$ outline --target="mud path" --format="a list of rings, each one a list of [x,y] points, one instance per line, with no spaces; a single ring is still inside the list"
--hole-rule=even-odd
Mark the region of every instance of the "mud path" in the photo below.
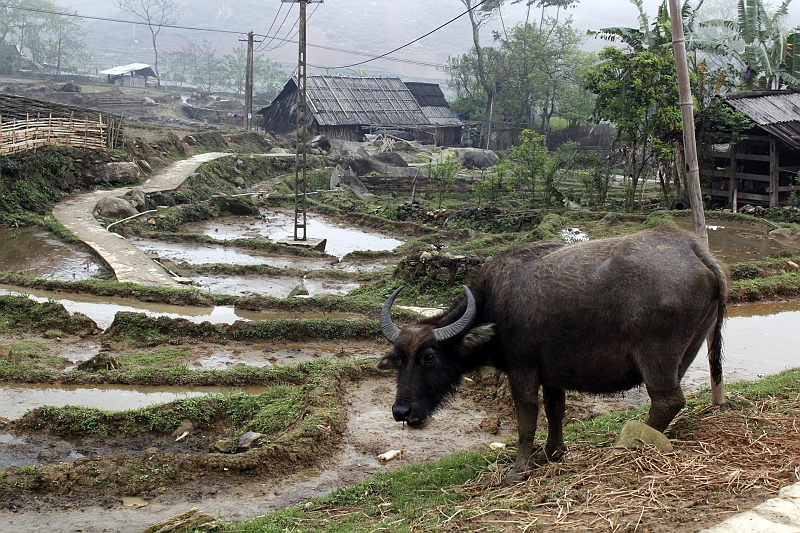
[[[94,218],[93,211],[98,202],[108,196],[120,197],[133,189],[128,187],[111,190],[99,190],[65,199],[54,206],[53,213],[56,219],[78,238],[84,242],[103,258],[113,271],[119,282],[130,282],[144,285],[177,288],[182,286],[137,248],[118,235],[110,232]],[[232,154],[219,152],[212,152],[194,156],[186,160],[178,161],[145,181],[141,186],[145,193],[175,189],[202,164]]]
[[[491,442],[508,438],[514,417],[506,415],[499,419],[499,434],[492,434],[481,428],[481,421],[491,416],[469,391],[458,395],[451,405],[438,413],[426,428],[411,430],[392,420],[391,409],[394,393],[394,377],[389,376],[381,379],[370,379],[349,385],[345,401],[349,416],[343,445],[325,469],[313,469],[280,479],[257,479],[239,476],[226,486],[171,488],[145,505],[126,506],[121,502],[113,507],[74,507],[69,504],[54,504],[45,496],[37,507],[16,511],[0,510],[0,531],[64,531],[138,533],[149,525],[195,507],[226,520],[240,521],[326,494],[333,490],[363,481],[375,473],[413,463],[434,460],[465,450],[485,449]],[[376,455],[392,449],[404,449],[402,456],[383,466],[377,459]],[[103,488],[98,486],[98,494],[102,494]]]

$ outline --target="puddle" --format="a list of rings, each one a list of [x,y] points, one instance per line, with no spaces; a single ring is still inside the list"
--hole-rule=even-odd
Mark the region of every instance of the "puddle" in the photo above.
[[[184,224],[179,231],[186,233],[200,233],[217,239],[230,240],[240,238],[265,238],[275,241],[283,239],[294,234],[294,214],[283,211],[268,211],[263,220],[255,220],[250,217],[227,217]],[[326,253],[340,258],[350,252],[370,250],[375,251],[392,250],[403,244],[402,241],[377,233],[366,232],[359,229],[344,226],[326,217],[313,214],[307,217],[307,236],[327,239]]]
[[[780,243],[768,235],[769,229],[761,227],[734,221],[713,221],[716,223],[707,225],[707,230],[710,251],[721,261],[727,264],[755,260],[764,259],[784,249]],[[693,232],[693,223],[691,219],[677,218],[676,223],[683,228]]]
[[[37,227],[0,229],[0,270],[34,276],[38,278],[66,281],[92,279],[99,278],[104,265],[97,257],[82,247],[61,242],[45,230]]]
[[[585,242],[589,241],[589,237],[584,231],[579,228],[568,228],[560,231],[560,236],[568,243]]]
[[[723,329],[723,375],[725,384],[741,380],[754,380],[769,374],[775,374],[786,369],[800,367],[800,302],[793,303],[751,304],[728,307],[728,316]],[[702,385],[709,385],[708,365],[705,346],[693,362],[682,381],[685,390],[696,390]]]
[[[139,497],[121,497],[122,505],[130,507],[136,506],[143,507],[149,504],[147,501]]]
[[[1,384],[0,389],[0,417],[17,420],[29,410],[44,405],[59,407],[70,405],[94,408],[113,411],[123,411],[156,404],[161,404],[180,399],[205,395],[232,390],[230,387],[181,387],[177,386],[157,387],[114,385],[80,386],[40,384]],[[235,389],[251,394],[258,394],[266,391],[267,387],[243,387]]]
[[[149,316],[167,316],[173,318],[183,318],[197,323],[205,321],[216,323],[232,324],[238,320],[245,321],[310,318],[357,318],[361,315],[346,313],[296,312],[268,312],[250,311],[221,306],[207,308],[143,302],[114,297],[98,296],[86,294],[71,294],[66,299],[63,293],[24,288],[0,284],[0,295],[17,294],[25,294],[40,302],[53,300],[61,304],[71,313],[80,312],[91,318],[100,328],[105,329],[111,325],[117,312],[121,311],[145,313]]]
[[[248,295],[254,293],[281,298],[286,298],[301,280],[294,278],[278,278],[259,276],[213,276],[199,275],[192,277],[195,285],[205,291],[216,294],[233,295]],[[313,279],[306,279],[304,283],[311,296],[326,294],[337,295],[345,295],[361,286],[357,283],[351,283],[324,281]]]
[[[28,465],[35,465],[62,462],[70,462],[84,457],[84,455],[75,451],[73,445],[63,440],[52,440],[34,436],[19,437],[6,433],[0,433],[0,468],[17,467]]]

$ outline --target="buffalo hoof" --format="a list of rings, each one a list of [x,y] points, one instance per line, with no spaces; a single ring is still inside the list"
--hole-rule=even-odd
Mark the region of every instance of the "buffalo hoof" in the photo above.
[[[521,482],[525,480],[529,476],[530,472],[528,471],[521,471],[513,467],[506,475],[504,479],[504,485],[513,485]]]
[[[535,464],[542,465],[551,462],[557,462],[562,460],[566,454],[567,448],[565,444],[560,444],[553,451],[548,452],[544,449],[540,449],[532,455],[530,462]]]

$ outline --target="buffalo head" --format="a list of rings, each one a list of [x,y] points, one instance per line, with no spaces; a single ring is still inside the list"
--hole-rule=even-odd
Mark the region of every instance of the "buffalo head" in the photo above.
[[[442,316],[400,328],[394,325],[390,315],[392,306],[402,286],[391,295],[382,308],[380,319],[381,329],[385,337],[394,347],[378,364],[378,369],[394,369],[398,371],[396,400],[392,409],[395,420],[406,422],[411,426],[419,426],[448,398],[453,394],[463,375],[475,367],[472,355],[494,335],[493,323],[472,327],[477,313],[475,298],[465,285],[465,301]],[[460,317],[453,321],[462,307],[466,307]]]

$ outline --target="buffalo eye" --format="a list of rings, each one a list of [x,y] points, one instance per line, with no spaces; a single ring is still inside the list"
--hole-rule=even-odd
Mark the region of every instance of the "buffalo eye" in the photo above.
[[[431,364],[435,361],[435,357],[433,352],[425,352],[422,356],[423,365],[424,364]]]

